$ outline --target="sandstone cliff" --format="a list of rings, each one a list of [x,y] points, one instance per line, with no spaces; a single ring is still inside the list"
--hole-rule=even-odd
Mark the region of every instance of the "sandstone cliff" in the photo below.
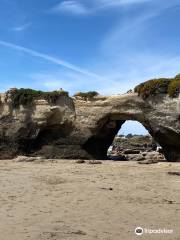
[[[144,100],[135,93],[128,93],[130,94],[116,95],[110,97],[96,96],[91,100],[79,98],[71,98],[67,96],[60,96],[53,104],[44,99],[35,100],[32,106],[26,107],[21,105],[17,108],[13,108],[12,100],[5,94],[1,94],[0,111],[0,159],[11,158],[19,154],[36,155],[42,155],[48,158],[86,158],[105,159],[107,150],[121,126],[127,120],[136,120],[143,124],[149,132],[162,147],[167,160],[174,161],[180,159],[180,97],[171,98],[166,94],[159,94]]]

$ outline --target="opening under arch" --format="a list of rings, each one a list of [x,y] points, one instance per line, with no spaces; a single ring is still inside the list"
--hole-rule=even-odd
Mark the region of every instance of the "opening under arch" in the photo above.
[[[153,133],[150,126],[147,122],[142,119],[132,119],[134,118],[128,115],[117,115],[115,116],[107,116],[107,117],[100,120],[97,125],[97,128],[93,130],[93,134],[92,135],[85,143],[82,147],[85,150],[95,159],[108,159],[107,153],[109,148],[112,144],[114,140],[115,136],[117,136],[119,132],[121,135],[121,131],[125,131],[122,129],[126,129],[126,132],[131,128],[127,127],[130,124],[132,127],[132,129],[140,132],[140,135],[148,135],[151,141],[152,137],[149,136]],[[155,146],[154,149],[156,149]]]
[[[142,154],[146,152],[156,151],[159,146],[160,149],[160,147],[154,140],[147,130],[141,123],[137,121],[127,120],[122,125],[116,136],[114,138],[112,143],[108,149],[107,152],[107,156],[109,159],[116,160],[127,160],[128,153],[132,155],[129,156],[133,156],[132,154],[136,154],[137,158],[138,156],[137,154]],[[139,157],[140,158],[141,155]]]

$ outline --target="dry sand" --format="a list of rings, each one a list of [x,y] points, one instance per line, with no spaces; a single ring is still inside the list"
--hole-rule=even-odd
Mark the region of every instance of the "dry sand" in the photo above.
[[[155,239],[180,240],[180,176],[170,175],[166,173],[169,171],[180,171],[180,163],[161,163],[149,165],[140,165],[134,162],[118,162],[106,161],[99,165],[82,164],[78,164],[74,161],[60,160],[56,162],[47,161],[42,163],[28,162],[0,161],[0,240],[92,240],[96,239],[101,240],[114,240]],[[174,234],[145,234],[141,237],[135,236],[134,229],[138,226],[154,229],[164,228],[169,229],[173,229]]]

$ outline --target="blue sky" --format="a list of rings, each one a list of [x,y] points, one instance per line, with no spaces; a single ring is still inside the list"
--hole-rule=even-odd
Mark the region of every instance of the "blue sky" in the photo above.
[[[90,0],[33,0],[29,1],[19,0],[0,0],[0,85],[0,93],[11,87],[27,87],[45,90],[52,90],[60,88],[67,90],[72,94],[78,91],[96,90],[101,93],[106,95],[122,93],[132,88],[139,83],[151,78],[164,76],[169,77],[173,76],[180,72],[180,33],[179,29],[180,19],[180,0]]]

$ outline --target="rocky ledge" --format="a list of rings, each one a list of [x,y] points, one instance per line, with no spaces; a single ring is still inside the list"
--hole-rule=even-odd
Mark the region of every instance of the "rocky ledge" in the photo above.
[[[165,157],[169,161],[176,161],[180,160],[180,98],[179,94],[173,98],[165,93],[159,93],[144,99],[138,93],[130,92],[126,94],[109,96],[109,97],[102,96],[95,94],[89,98],[79,94],[72,98],[65,94],[53,94],[53,101],[49,101],[49,94],[44,97],[39,95],[31,104],[24,104],[14,105],[14,98],[12,98],[12,92],[17,90],[15,89],[0,95],[1,99],[0,104],[0,159],[7,159],[12,158],[18,155],[41,156],[46,158],[85,159],[106,159],[107,155],[107,150],[111,144],[115,136],[120,129],[123,123],[127,120],[135,120],[140,122],[149,132],[154,139],[162,146]]]

